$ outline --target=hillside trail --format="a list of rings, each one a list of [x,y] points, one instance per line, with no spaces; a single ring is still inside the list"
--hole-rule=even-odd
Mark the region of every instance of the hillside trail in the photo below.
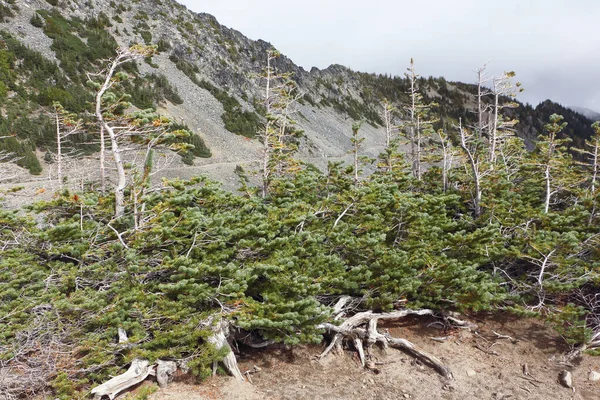
[[[318,362],[316,356],[323,350],[323,346],[297,346],[289,348],[281,347],[261,350],[242,348],[238,355],[241,371],[260,370],[250,375],[252,382],[241,383],[228,376],[218,376],[196,383],[186,377],[180,377],[166,389],[159,390],[150,396],[150,400],[303,400],[343,400],[347,399],[384,400],[402,399],[451,400],[487,399],[494,400],[561,400],[565,399],[600,400],[600,383],[587,380],[590,371],[600,371],[600,357],[584,356],[566,365],[561,363],[561,358],[569,349],[555,332],[538,319],[521,319],[511,316],[496,316],[481,319],[470,318],[479,325],[478,331],[456,330],[442,332],[438,326],[427,325],[433,321],[421,318],[409,318],[402,322],[382,326],[394,336],[407,338],[439,358],[453,371],[454,380],[446,381],[432,369],[414,361],[412,357],[393,349],[376,353],[379,373],[362,368],[357,356],[349,349],[341,355],[329,355]],[[563,386],[557,381],[561,369],[572,372],[574,391]],[[495,333],[512,337],[501,338]]]

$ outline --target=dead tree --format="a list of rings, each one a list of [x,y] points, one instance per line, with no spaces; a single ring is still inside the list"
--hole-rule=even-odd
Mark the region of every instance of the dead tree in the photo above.
[[[292,118],[293,106],[303,95],[298,89],[296,82],[292,80],[290,74],[278,74],[272,64],[281,54],[275,50],[267,50],[267,65],[262,76],[265,81],[264,98],[264,104],[266,115],[266,120],[264,126],[258,133],[262,146],[261,176],[262,180],[262,196],[267,197],[273,174],[278,172],[282,173],[285,164],[290,162],[290,155],[297,149],[292,139],[300,133],[294,126],[295,122]]]
[[[125,212],[125,204],[124,193],[126,186],[126,174],[121,150],[119,147],[118,137],[115,128],[105,116],[106,107],[103,107],[105,98],[104,97],[113,86],[118,82],[121,77],[117,70],[122,65],[150,55],[154,53],[154,49],[150,47],[139,45],[135,45],[126,49],[121,48],[117,50],[117,55],[110,61],[109,65],[102,73],[104,79],[102,83],[97,85],[97,91],[95,99],[95,115],[101,128],[101,134],[108,133],[111,146],[111,150],[117,172],[117,183],[114,190],[115,198],[115,218],[123,216]],[[101,153],[101,167],[103,162],[104,153]],[[104,143],[104,138],[101,137],[101,143]]]
[[[485,132],[489,130],[490,123],[488,115],[492,111],[492,107],[487,103],[485,102],[485,98],[491,94],[491,91],[484,85],[488,84],[491,78],[486,74],[487,66],[489,61],[476,70],[477,80],[477,95],[476,99],[477,103],[477,124],[474,128],[476,138],[481,138]]]
[[[410,149],[411,161],[413,176],[416,176],[416,143],[415,143],[417,127],[417,105],[419,98],[417,83],[418,76],[415,72],[414,65],[414,61],[411,57],[409,68],[407,68],[408,73],[404,74],[409,80],[410,84],[410,88],[408,93],[410,97],[410,105],[407,110],[409,117],[409,127],[408,138],[410,142]]]
[[[353,157],[353,165],[354,185],[357,186],[359,182],[359,171],[360,149],[365,139],[364,137],[359,137],[359,131],[362,124],[359,122],[357,122],[352,125],[352,136],[351,138],[352,148],[350,151]]]
[[[489,132],[488,136],[489,146],[489,154],[490,166],[493,168],[497,158],[498,148],[507,138],[514,135],[514,126],[519,122],[516,120],[504,120],[500,113],[503,109],[510,108],[514,108],[518,107],[518,103],[511,101],[504,103],[500,103],[501,97],[514,98],[517,92],[523,91],[519,82],[513,85],[512,80],[515,76],[514,71],[509,72],[504,72],[501,76],[492,78],[492,88],[491,93],[494,98],[492,123],[488,126]]]
[[[589,195],[593,202],[592,209],[588,221],[588,225],[591,225],[595,217],[597,205],[595,196],[597,189],[598,175],[600,167],[600,122],[596,121],[592,126],[595,134],[589,139],[585,140],[585,149],[573,148],[573,150],[583,155],[587,160],[578,164],[582,165],[586,169],[590,171],[589,186],[588,185]]]
[[[430,109],[436,103],[426,104],[423,103],[423,97],[419,92],[418,81],[419,75],[415,73],[414,61],[411,57],[410,65],[405,74],[410,83],[410,88],[408,93],[410,98],[410,105],[405,109],[410,118],[405,125],[408,125],[407,137],[410,143],[410,153],[413,176],[419,180],[422,180],[422,170],[423,144],[427,134],[432,134],[431,124],[436,121],[428,120],[428,116]]]
[[[545,252],[540,250],[532,244],[529,246],[538,253],[538,257],[527,256],[523,257],[539,268],[537,275],[535,289],[538,299],[538,304],[531,307],[531,310],[541,310],[545,305],[545,300],[544,279],[548,269],[556,265],[555,264],[553,256],[557,249],[555,248]]]
[[[442,183],[443,191],[446,192],[449,187],[449,177],[450,171],[453,165],[454,158],[456,155],[456,151],[449,136],[441,129],[437,131],[440,142],[442,153]]]
[[[59,102],[54,102],[53,105],[56,130],[56,138],[57,150],[56,154],[57,168],[57,177],[59,186],[63,186],[63,160],[65,155],[63,152],[63,145],[65,140],[70,136],[81,133],[82,123],[81,119],[77,119],[74,114],[67,113],[63,106]]]
[[[467,159],[473,184],[472,197],[475,218],[481,214],[482,186],[482,180],[486,172],[482,165],[483,162],[481,152],[481,138],[468,132],[467,129],[462,126],[462,121],[459,120],[459,124],[458,128],[460,137],[460,145]]]
[[[392,155],[394,151],[392,148],[393,143],[395,138],[394,137],[398,130],[397,126],[393,123],[394,117],[394,113],[398,110],[386,99],[383,104],[383,117],[385,126],[386,142],[384,151],[386,158],[385,160],[386,164],[385,168],[388,173],[392,171],[393,167],[392,162]]]
[[[94,398],[99,400],[105,396],[112,400],[118,396],[118,394],[136,385],[143,381],[149,376],[155,376],[160,386],[165,387],[172,378],[178,367],[186,363],[181,363],[170,361],[157,360],[155,364],[150,364],[149,360],[139,359],[134,359],[127,371],[110,379],[104,383],[93,388],[90,393],[94,395]],[[215,315],[204,321],[202,325],[211,327],[213,334],[207,338],[207,342],[214,346],[215,350],[220,350],[225,348],[229,350],[222,360],[221,360],[229,373],[240,381],[245,382],[245,378],[239,369],[236,358],[227,340],[229,323]],[[127,340],[125,332],[119,332],[120,337],[125,337],[121,340]],[[214,362],[213,369],[216,370],[216,361]]]

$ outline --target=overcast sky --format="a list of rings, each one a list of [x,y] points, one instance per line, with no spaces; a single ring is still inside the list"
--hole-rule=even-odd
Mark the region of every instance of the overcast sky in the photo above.
[[[331,64],[342,64],[359,71],[402,75],[410,59],[414,57],[417,70],[422,76],[443,76],[449,80],[475,82],[474,69],[490,60],[490,73],[514,70],[526,90],[519,98],[534,105],[548,98],[568,106],[583,106],[600,112],[600,0],[502,0],[492,2],[488,0],[334,0],[277,1],[273,0],[177,0],[194,11],[212,14],[223,24],[239,31],[250,38],[268,41],[297,64],[308,70],[312,67],[325,68]]]

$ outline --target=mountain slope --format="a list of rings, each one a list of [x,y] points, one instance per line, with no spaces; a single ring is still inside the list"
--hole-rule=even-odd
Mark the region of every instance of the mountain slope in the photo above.
[[[236,31],[223,26],[211,15],[194,13],[172,0],[140,0],[126,5],[107,0],[86,1],[64,0],[25,0],[4,7],[4,22],[0,24],[5,42],[14,43],[6,50],[9,60],[3,76],[8,83],[16,73],[18,84],[8,88],[4,97],[3,134],[17,134],[10,144],[0,143],[4,150],[19,153],[20,164],[34,173],[40,173],[44,164],[36,164],[33,152],[37,147],[50,163],[54,144],[52,123],[48,116],[48,107],[57,99],[69,110],[81,113],[89,109],[92,92],[86,87],[87,73],[99,70],[117,47],[139,42],[158,45],[159,54],[129,69],[134,78],[125,88],[132,96],[132,103],[139,108],[154,107],[185,124],[204,141],[213,157],[194,160],[197,166],[220,165],[216,178],[232,179],[236,163],[250,164],[260,157],[259,145],[253,137],[261,125],[262,83],[259,76],[265,65],[266,52],[272,45],[263,41],[252,41]],[[366,120],[360,132],[365,138],[364,153],[375,157],[383,148],[384,134],[381,128],[381,101],[386,97],[401,110],[407,102],[408,81],[403,78],[355,72],[341,65],[333,65],[326,69],[306,71],[283,56],[274,61],[278,71],[291,72],[305,96],[298,104],[295,118],[305,135],[300,148],[300,158],[322,167],[331,159],[345,159],[350,148],[351,126],[354,120]],[[453,122],[461,118],[468,123],[473,121],[472,107],[476,90],[474,85],[448,82],[441,78],[419,78],[419,88],[426,101],[436,101],[439,105],[434,111],[441,117],[434,127],[452,129]],[[528,140],[536,139],[548,117],[543,111],[553,102],[541,108],[521,107],[512,113],[524,122],[517,126],[518,134]],[[573,135],[587,137],[590,121],[575,112],[565,118],[576,130]],[[72,145],[79,148],[96,136],[91,128],[90,136]],[[170,174],[177,174],[183,165],[175,163]],[[88,154],[96,148],[92,145],[87,145]],[[37,59],[29,68],[26,60]],[[24,119],[19,110],[24,110],[29,116]]]
[[[596,111],[592,110],[588,108],[582,107],[571,106],[569,108],[578,113],[583,115],[587,118],[591,120],[596,121],[600,120],[600,113]]]

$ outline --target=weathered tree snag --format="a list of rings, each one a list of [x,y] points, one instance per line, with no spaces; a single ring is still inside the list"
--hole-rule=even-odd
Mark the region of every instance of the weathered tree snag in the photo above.
[[[157,360],[156,374],[156,378],[158,383],[161,388],[165,388],[171,382],[173,375],[177,370],[177,366],[176,362],[172,361],[167,361]]]
[[[129,341],[126,331],[123,328],[119,327],[118,330],[118,336],[119,344],[126,343]]]
[[[147,376],[154,372],[154,366],[149,366],[149,361],[145,360],[134,359],[131,364],[130,368],[124,373],[115,377],[104,383],[92,389],[91,394],[93,394],[95,399],[100,399],[104,396],[108,396],[110,400],[114,399],[118,393],[145,380]]]
[[[406,339],[399,338],[395,338],[386,333],[385,335],[378,332],[377,327],[378,320],[396,320],[411,315],[436,315],[433,311],[428,309],[418,310],[411,310],[410,309],[386,313],[374,313],[370,311],[358,313],[348,318],[339,326],[328,323],[324,323],[318,326],[329,333],[334,333],[334,337],[327,347],[318,358],[320,359],[324,357],[335,347],[340,346],[343,339],[351,340],[358,353],[363,366],[367,365],[370,360],[365,355],[363,344],[366,343],[367,351],[370,358],[370,349],[373,344],[379,344],[386,348],[389,346],[403,350],[433,368],[445,378],[450,379],[454,379],[450,369],[434,356],[428,353]],[[467,326],[469,324],[454,317],[447,317],[460,326]],[[342,311],[335,310],[340,314]]]
[[[236,358],[227,340],[228,322],[221,320],[213,327],[213,335],[208,338],[207,341],[215,346],[216,349],[219,350],[225,347],[229,350],[229,352],[222,361],[229,373],[237,379],[243,382],[246,381],[238,367]]]

